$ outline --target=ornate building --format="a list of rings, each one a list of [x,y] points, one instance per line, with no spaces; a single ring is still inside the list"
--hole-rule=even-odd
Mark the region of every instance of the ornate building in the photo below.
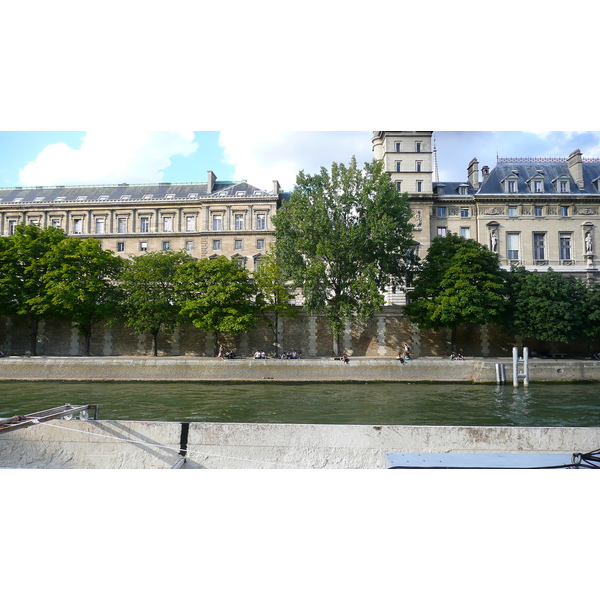
[[[475,157],[468,164],[466,181],[440,182],[434,179],[436,158],[432,140],[433,132],[393,132],[373,132],[373,149],[375,158],[382,160],[399,190],[408,193],[412,209],[419,255],[424,257],[432,239],[450,232],[476,240],[496,252],[502,267],[523,266],[529,270],[544,271],[548,269],[592,281],[600,279],[595,258],[600,241],[598,230],[600,223],[600,158],[583,158],[581,151],[576,150],[566,159],[522,158],[499,158],[494,169],[484,166],[480,169]]]
[[[271,218],[275,214],[283,196],[278,182],[274,180],[272,191],[264,191],[245,182],[218,181],[213,171],[208,171],[208,181],[204,183],[171,184],[173,183],[37,187],[33,188],[0,188],[0,235],[10,235],[20,223],[60,227],[70,236],[97,238],[103,247],[121,256],[138,255],[146,251],[185,250],[197,258],[224,256],[237,260],[252,271],[273,240],[273,229]]]

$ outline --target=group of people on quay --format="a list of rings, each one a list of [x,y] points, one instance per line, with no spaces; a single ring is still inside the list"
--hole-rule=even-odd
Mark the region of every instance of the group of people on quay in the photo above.
[[[398,352],[398,353],[395,359],[400,361],[400,363],[404,365],[406,362],[410,360],[410,350],[411,350],[408,344],[404,343],[403,348],[403,350]]]

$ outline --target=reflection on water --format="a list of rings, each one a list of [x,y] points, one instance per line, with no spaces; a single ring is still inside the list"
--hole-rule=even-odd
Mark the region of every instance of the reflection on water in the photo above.
[[[0,382],[0,417],[29,413],[69,402],[73,404],[100,403],[100,418],[107,419],[176,421],[371,424],[508,426],[563,426],[600,427],[600,383],[562,384],[531,384],[529,388],[493,385],[388,383],[306,384],[188,382],[184,383],[60,382]]]

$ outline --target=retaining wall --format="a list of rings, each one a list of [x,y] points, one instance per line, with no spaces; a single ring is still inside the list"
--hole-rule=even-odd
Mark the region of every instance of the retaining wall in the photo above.
[[[459,382],[496,383],[495,363],[505,364],[507,384],[512,385],[512,357],[483,360],[415,359],[403,365],[397,360],[388,358],[374,359],[361,358],[353,359],[347,364],[329,359],[267,360],[242,359],[224,360],[214,358],[170,357],[149,358],[143,357],[7,357],[0,360],[0,380],[55,380],[200,381],[204,380],[223,381],[356,381]],[[549,359],[535,359],[530,361],[530,381],[600,381],[600,361],[572,361]]]
[[[385,454],[389,452],[525,453],[529,452],[552,453],[588,452],[600,448],[600,428],[565,428],[401,426],[190,423],[185,468],[234,469],[308,468],[345,469],[378,469],[384,467]],[[51,421],[19,430],[0,434],[0,467],[6,468],[117,469],[149,469],[172,468],[178,461],[182,427],[180,423],[108,421]]]

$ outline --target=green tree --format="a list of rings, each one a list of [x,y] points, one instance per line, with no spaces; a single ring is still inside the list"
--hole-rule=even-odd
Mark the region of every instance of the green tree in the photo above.
[[[290,290],[281,266],[273,253],[268,252],[253,273],[256,286],[256,303],[263,318],[273,332],[275,355],[279,357],[279,321],[282,316],[295,317],[298,313],[298,309],[289,303],[296,297]]]
[[[73,321],[85,338],[85,355],[89,357],[92,327],[109,316],[115,315],[119,299],[118,278],[123,267],[123,260],[107,250],[102,250],[99,242],[94,239],[68,238],[53,247],[48,256],[51,266],[43,278],[49,300],[60,317]]]
[[[327,316],[336,344],[335,353],[340,353],[340,335],[343,330],[345,319],[367,319],[383,306],[383,290],[388,286],[393,288],[402,284],[407,273],[407,261],[412,245],[412,226],[409,222],[411,214],[406,195],[400,196],[380,161],[372,161],[359,168],[354,157],[348,165],[333,163],[330,172],[323,167],[318,174],[310,175],[300,172],[289,201],[283,205],[274,218],[276,243],[275,252],[286,274],[303,291],[305,308],[312,314],[321,313]]]
[[[213,332],[215,355],[218,351],[220,333],[233,334],[247,331],[256,325],[257,320],[254,303],[255,286],[246,269],[232,260],[220,256],[214,259],[203,259],[187,262],[179,267],[175,286],[176,296],[181,307],[180,314],[201,330]]]
[[[510,297],[511,301],[510,320],[510,328],[515,334],[550,342],[569,342],[577,337],[585,334],[588,321],[587,315],[589,308],[587,301],[589,297],[585,282],[570,276],[566,277],[550,269],[543,273],[535,271],[529,272],[522,266],[510,272]]]
[[[41,228],[36,225],[19,224],[14,234],[6,238],[0,238],[0,312],[4,314],[14,314],[24,319],[27,323],[30,334],[30,353],[37,356],[37,340],[40,320],[52,316],[54,308],[47,297],[44,276],[50,268],[49,252],[67,237],[62,230],[53,227]]]
[[[120,288],[123,296],[121,301],[122,317],[125,324],[133,328],[136,333],[149,333],[152,337],[152,356],[158,356],[157,338],[160,331],[172,333],[180,320],[179,312],[181,307],[177,304],[173,283],[180,265],[193,260],[191,256],[184,251],[176,252],[166,251],[164,252],[152,252],[133,257],[127,261],[120,278]]]
[[[413,289],[406,294],[409,301],[405,309],[407,314],[423,328],[436,330],[446,327],[452,330],[452,344],[455,345],[457,327],[463,323],[485,324],[499,322],[502,318],[507,306],[505,274],[499,266],[496,255],[474,240],[463,238],[453,234],[442,237],[434,238],[419,272]]]

